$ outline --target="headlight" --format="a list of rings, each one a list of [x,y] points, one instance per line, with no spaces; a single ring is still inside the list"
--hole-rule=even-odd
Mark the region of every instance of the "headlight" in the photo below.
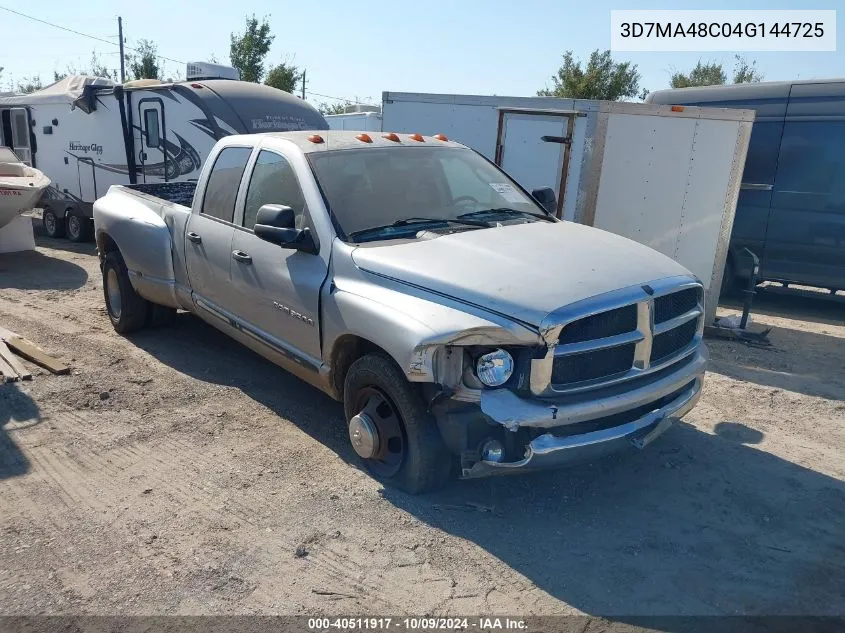
[[[485,354],[478,358],[476,366],[476,373],[480,381],[484,384],[490,387],[497,387],[506,383],[513,373],[514,363],[511,355],[505,350],[499,349],[492,352]]]

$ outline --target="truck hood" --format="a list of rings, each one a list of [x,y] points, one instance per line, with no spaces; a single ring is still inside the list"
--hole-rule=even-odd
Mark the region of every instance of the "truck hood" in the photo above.
[[[502,314],[539,328],[545,316],[557,308],[603,293],[676,275],[692,275],[684,267],[654,250],[628,239],[594,228],[568,222],[555,223],[537,222],[461,232],[432,239],[356,247],[351,256],[360,269],[394,279]]]

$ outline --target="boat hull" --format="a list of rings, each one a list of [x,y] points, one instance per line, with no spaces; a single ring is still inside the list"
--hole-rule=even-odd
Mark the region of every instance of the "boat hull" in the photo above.
[[[17,179],[8,179],[0,178],[0,228],[11,222],[19,214],[34,207],[38,202],[44,190],[51,183],[44,175],[38,177],[20,178],[26,180],[26,184],[19,184],[8,181]]]

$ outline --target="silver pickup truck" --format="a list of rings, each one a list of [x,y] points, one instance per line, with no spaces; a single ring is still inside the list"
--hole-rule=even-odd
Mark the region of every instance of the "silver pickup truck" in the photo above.
[[[457,470],[464,478],[515,472],[585,460],[630,446],[643,448],[695,405],[700,395],[707,356],[703,338],[703,285],[679,264],[651,249],[609,233],[553,218],[554,194],[547,188],[529,193],[479,154],[442,136],[320,131],[230,136],[216,143],[197,183],[115,186],[93,206],[107,311],[116,331],[126,333],[166,320],[177,309],[189,311],[343,403],[351,444],[372,475],[410,492],[437,489]]]

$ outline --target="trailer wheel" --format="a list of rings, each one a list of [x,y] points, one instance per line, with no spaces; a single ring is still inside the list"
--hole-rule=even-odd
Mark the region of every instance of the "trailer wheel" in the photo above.
[[[65,228],[64,221],[56,216],[55,212],[48,208],[44,208],[42,215],[42,223],[46,236],[53,238],[60,238],[64,236],[65,232]]]
[[[127,334],[140,329],[146,324],[150,306],[148,302],[136,293],[130,282],[126,266],[119,252],[114,251],[108,253],[104,260],[102,268],[104,297],[109,318],[114,328],[118,333]]]
[[[381,481],[413,494],[435,490],[444,486],[450,477],[453,460],[441,437],[437,424],[418,392],[392,360],[381,354],[369,354],[355,361],[346,375],[344,387],[344,406],[351,443],[367,470]]]
[[[80,215],[72,210],[68,210],[65,219],[66,233],[69,240],[79,243],[90,240],[90,221],[85,217]]]

